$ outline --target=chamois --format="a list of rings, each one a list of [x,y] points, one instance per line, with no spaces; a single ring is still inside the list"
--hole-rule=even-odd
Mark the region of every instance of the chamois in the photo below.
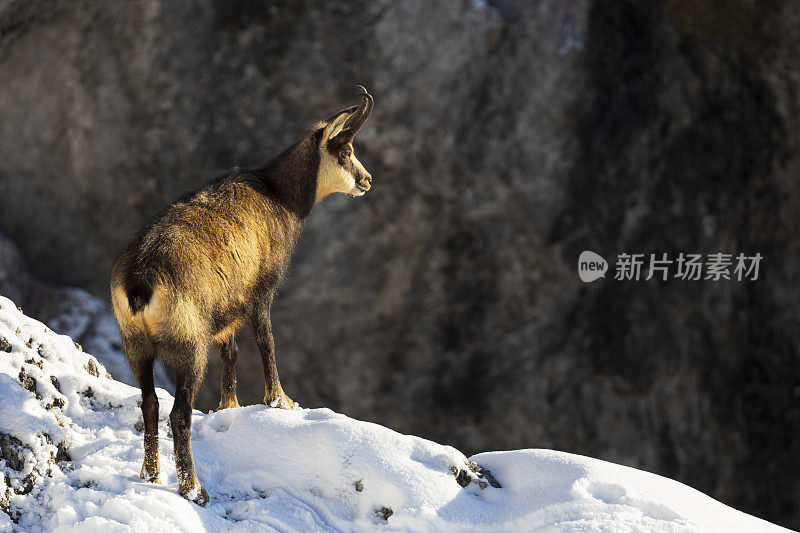
[[[191,415],[196,393],[204,375],[210,345],[218,345],[223,363],[222,389],[219,409],[238,407],[235,364],[239,355],[234,335],[244,321],[250,319],[263,364],[265,383],[264,402],[269,406],[288,409],[297,406],[284,392],[278,377],[270,314],[274,294],[284,274],[303,223],[314,205],[327,195],[338,192],[362,197],[371,187],[372,177],[353,154],[353,138],[369,117],[374,104],[372,96],[360,85],[361,104],[347,108],[312,127],[301,139],[262,168],[243,171],[237,169],[170,205],[157,219],[136,234],[113,265],[110,285],[113,308],[119,325],[126,357],[141,389],[144,427],[144,459],[140,474],[143,479],[160,484],[158,449],[158,421],[159,403],[154,387],[153,368],[156,357],[172,368],[176,382],[175,401],[170,416],[180,494],[202,506],[210,499],[196,477],[191,449]]]

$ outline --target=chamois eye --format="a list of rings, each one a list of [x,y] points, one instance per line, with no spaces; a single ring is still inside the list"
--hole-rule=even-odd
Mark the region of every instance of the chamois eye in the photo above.
[[[344,160],[350,157],[351,154],[349,150],[344,150],[339,153],[339,158],[343,160]]]

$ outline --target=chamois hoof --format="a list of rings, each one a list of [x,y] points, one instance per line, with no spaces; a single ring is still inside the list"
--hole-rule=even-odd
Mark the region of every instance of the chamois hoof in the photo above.
[[[278,397],[273,399],[269,399],[265,398],[264,403],[270,407],[290,410],[295,409],[301,409],[300,404],[292,400],[286,395],[282,393]]]
[[[242,406],[237,402],[239,401],[234,401],[232,402],[220,402],[219,406],[212,412],[218,412],[225,409],[232,408],[238,408]]]
[[[149,473],[145,471],[144,466],[140,471],[139,477],[145,481],[161,485],[160,476],[158,472],[154,473]]]
[[[202,507],[206,506],[210,499],[208,494],[206,490],[199,485],[196,485],[195,487],[189,490],[184,493],[182,491],[181,495],[188,500]]]

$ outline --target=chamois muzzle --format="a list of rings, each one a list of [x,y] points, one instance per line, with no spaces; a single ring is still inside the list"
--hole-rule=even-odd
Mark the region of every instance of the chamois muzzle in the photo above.
[[[363,86],[358,85],[359,94],[363,99],[358,109],[348,118],[339,134],[343,138],[348,138],[352,139],[364,124],[371,114],[374,104],[373,98]]]
[[[363,193],[364,193],[370,190],[373,179],[369,173],[365,173],[364,175],[361,175],[356,178],[356,188]]]

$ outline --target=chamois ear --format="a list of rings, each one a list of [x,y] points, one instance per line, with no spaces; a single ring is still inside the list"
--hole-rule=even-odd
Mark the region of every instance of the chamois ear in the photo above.
[[[329,139],[339,137],[342,142],[352,142],[354,137],[369,117],[372,111],[374,104],[373,98],[364,87],[359,85],[358,88],[362,101],[360,105],[350,107],[338,113],[329,119],[324,138]]]
[[[359,106],[352,106],[337,113],[326,120],[327,126],[324,128],[323,139],[328,140],[338,135],[343,129],[348,119],[358,110]]]

